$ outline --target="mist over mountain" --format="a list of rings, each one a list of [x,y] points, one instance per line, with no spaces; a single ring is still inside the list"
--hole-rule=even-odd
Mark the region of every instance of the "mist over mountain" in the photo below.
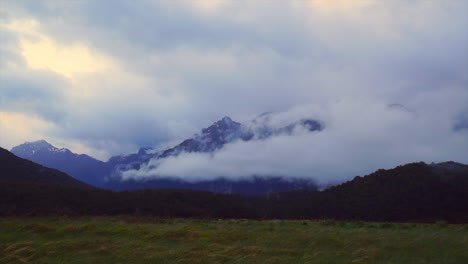
[[[299,189],[320,189],[349,180],[352,175],[360,175],[381,168],[388,168],[416,159],[431,162],[443,161],[444,157],[463,162],[466,152],[461,149],[467,139],[464,131],[452,130],[450,119],[433,127],[430,116],[425,113],[417,113],[400,104],[387,105],[377,104],[357,104],[349,101],[340,101],[326,109],[308,106],[291,109],[285,112],[266,112],[244,123],[237,122],[226,116],[208,126],[193,136],[166,148],[141,147],[137,153],[112,157],[106,162],[97,161],[85,155],[77,155],[63,149],[58,149],[43,142],[37,142],[31,146],[16,147],[11,150],[21,156],[54,168],[60,169],[73,176],[90,184],[116,190],[155,188],[189,188],[219,192],[252,194]],[[435,145],[441,151],[426,151],[428,142]],[[450,138],[445,138],[448,128],[452,134]],[[80,160],[88,161],[78,166]],[[67,161],[74,165],[68,167]],[[430,131],[431,135],[426,135],[426,131]]]
[[[321,186],[328,186],[349,180],[350,175],[359,175],[382,168],[389,168],[412,161],[441,162],[448,159],[464,163],[468,157],[464,147],[468,142],[466,131],[457,131],[452,128],[452,120],[444,119],[434,126],[434,120],[439,118],[437,112],[420,112],[400,104],[391,105],[368,101],[341,100],[326,106],[305,105],[282,112],[267,112],[240,126],[233,124],[229,128],[222,126],[229,140],[217,137],[216,129],[211,137],[202,133],[168,150],[161,158],[155,156],[148,161],[133,167],[128,167],[115,176],[127,179],[146,181],[163,176],[193,182],[221,177],[232,180],[238,180],[250,175],[262,177],[275,176],[287,179],[311,179]],[[206,147],[211,151],[204,151],[201,147]]]
[[[193,138],[184,141],[180,144],[172,148],[166,150],[157,158],[164,158],[170,156],[176,156],[183,152],[187,153],[196,152],[213,152],[222,148],[229,143],[233,143],[237,141],[241,141],[260,140],[279,135],[291,135],[295,129],[305,129],[310,132],[322,130],[322,124],[315,120],[305,119],[288,124],[282,127],[273,127],[268,124],[269,120],[264,114],[259,117],[263,117],[263,120],[254,119],[254,120],[245,125],[234,121],[229,117],[225,116],[225,117],[206,128],[202,129],[201,134],[198,134]]]
[[[294,136],[295,130],[303,130],[309,132],[320,132],[324,126],[318,121],[310,119],[303,119],[296,121],[292,121],[280,126],[271,126],[269,118],[262,114],[263,122],[256,119],[246,125],[234,121],[229,117],[224,117],[210,126],[201,130],[201,134],[197,134],[192,138],[188,139],[173,147],[160,151],[148,147],[142,148],[136,153],[112,157],[106,162],[102,162],[86,155],[78,155],[65,148],[56,148],[44,140],[28,142],[12,148],[12,152],[19,156],[68,173],[78,179],[97,186],[117,190],[127,190],[151,188],[177,188],[207,190],[224,193],[258,194],[299,189],[317,189],[318,187],[313,178],[289,178],[285,175],[257,175],[248,173],[236,179],[224,177],[224,175],[194,178],[189,175],[185,177],[174,177],[162,174],[148,174],[148,177],[132,177],[131,173],[147,167],[157,168],[154,161],[161,162],[168,158],[190,153],[205,153],[209,155],[221,150],[227,145],[237,142],[260,141],[276,136]],[[214,162],[213,167],[218,166]]]

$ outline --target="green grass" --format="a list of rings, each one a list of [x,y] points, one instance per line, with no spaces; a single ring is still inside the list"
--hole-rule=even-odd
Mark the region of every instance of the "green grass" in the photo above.
[[[259,263],[380,263],[384,264],[421,263],[456,264],[468,263],[468,229],[466,225],[450,225],[440,222],[434,225],[324,221],[320,222],[306,221],[189,220],[142,218],[116,218],[106,217],[98,218],[85,217],[81,218],[0,218],[0,263],[42,263],[47,264],[64,263],[114,263]]]

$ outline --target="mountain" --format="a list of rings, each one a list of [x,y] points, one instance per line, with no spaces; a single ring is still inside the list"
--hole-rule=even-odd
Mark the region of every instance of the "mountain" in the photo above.
[[[109,175],[110,167],[103,162],[83,154],[76,154],[65,148],[57,148],[44,140],[40,140],[32,142],[27,142],[11,149],[11,152],[20,157],[40,164],[44,166],[60,170],[70,175],[79,180],[95,186],[102,187],[105,182],[105,176]]]
[[[112,157],[106,162],[99,161],[87,155],[76,154],[65,148],[57,148],[44,140],[25,143],[15,147],[11,150],[15,155],[38,163],[42,165],[63,171],[75,178],[95,186],[115,190],[130,190],[152,188],[171,188],[205,190],[224,193],[260,194],[298,189],[314,190],[318,188],[313,181],[304,179],[288,180],[277,176],[263,177],[257,177],[253,175],[246,175],[243,180],[228,180],[221,177],[213,180],[207,180],[196,182],[189,182],[178,179],[170,178],[157,175],[150,180],[138,181],[129,179],[124,181],[120,176],[121,172],[139,168],[147,163],[152,159],[163,159],[183,153],[200,152],[211,153],[223,148],[227,144],[239,141],[262,140],[275,135],[291,135],[297,129],[304,129],[310,132],[321,131],[324,125],[314,119],[304,119],[296,121],[287,122],[281,125],[272,125],[271,121],[274,117],[273,113],[266,113],[246,124],[241,124],[226,116],[206,128],[202,129],[200,134],[195,135],[170,148],[158,151],[151,148],[142,148],[136,153]]]
[[[158,157],[159,153],[154,151],[152,148],[144,147],[146,148],[140,148],[138,152],[126,155],[120,155],[111,157],[106,163],[106,166],[108,169],[106,176],[106,181],[112,178],[112,175],[121,171],[139,168],[140,165],[145,163],[149,161],[150,159]]]
[[[289,192],[270,195],[271,199],[281,201],[275,208],[276,212],[270,214],[277,215],[300,212],[304,217],[349,220],[387,221],[407,221],[416,220],[421,221],[446,220],[456,222],[468,222],[468,165],[452,162],[447,162],[435,164],[426,164],[422,162],[403,165],[387,170],[381,169],[364,177],[358,176],[352,180],[329,188],[321,192]]]
[[[199,152],[212,153],[223,148],[227,144],[239,141],[262,140],[275,135],[292,135],[296,129],[303,129],[310,132],[317,132],[323,130],[323,125],[318,121],[310,119],[297,120],[274,126],[270,124],[273,114],[269,113],[262,115],[251,122],[246,124],[239,123],[226,116],[206,128],[202,129],[200,134],[195,135],[170,148],[158,151],[151,148],[142,148],[136,153],[112,157],[105,163],[86,155],[78,155],[65,148],[57,148],[44,140],[30,142],[14,147],[11,151],[20,157],[28,159],[48,167],[54,168],[65,172],[79,180],[95,186],[115,190],[130,190],[152,188],[171,188],[205,190],[223,193],[260,194],[297,189],[316,190],[317,186],[313,181],[305,179],[288,180],[274,175],[267,177],[257,177],[253,175],[246,175],[243,180],[229,180],[221,178],[196,182],[189,182],[178,179],[155,175],[149,180],[140,181],[130,180],[123,180],[120,176],[121,172],[139,168],[147,163],[152,159],[163,159],[183,153]]]
[[[184,141],[175,147],[165,150],[158,158],[164,158],[168,156],[175,156],[183,152],[212,152],[221,148],[226,144],[238,140],[249,140],[253,137],[252,133],[245,128],[239,123],[234,121],[228,117],[223,117],[222,119],[216,122],[209,127],[202,129],[201,135],[197,135],[193,138]]]
[[[107,162],[108,163],[113,165],[124,164],[129,164],[135,162],[142,162],[146,161],[155,156],[156,153],[152,153],[153,149],[148,147],[143,147],[145,148],[140,148],[137,153],[133,153],[128,155],[120,155],[111,157]]]
[[[7,184],[10,182],[17,182],[41,184],[57,184],[80,188],[89,189],[93,187],[75,179],[60,171],[42,166],[33,162],[16,156],[12,153],[0,147],[0,179],[3,183],[1,184]]]
[[[201,133],[190,139],[184,141],[175,147],[166,150],[157,158],[164,158],[168,156],[175,156],[183,152],[213,152],[221,148],[225,145],[240,140],[245,141],[266,139],[267,138],[276,135],[291,135],[296,128],[303,128],[310,132],[316,131],[320,131],[323,129],[323,125],[318,121],[310,119],[304,119],[287,124],[287,125],[276,127],[269,126],[269,118],[265,118],[264,113],[261,120],[257,119],[246,125],[234,121],[229,117],[225,116],[225,117],[206,128],[202,129]]]
[[[164,159],[171,156],[176,156],[182,153],[212,153],[222,148],[227,144],[239,141],[262,140],[274,135],[292,135],[295,129],[301,128],[310,132],[323,130],[323,126],[320,122],[309,119],[304,119],[287,124],[283,126],[272,127],[267,124],[269,120],[264,117],[263,122],[257,119],[252,124],[244,125],[234,121],[229,117],[225,116],[221,120],[217,121],[210,126],[201,130],[201,134],[197,134],[192,138],[185,140],[181,143],[173,147],[160,152],[152,151],[150,155],[146,154],[148,150],[144,151],[124,157],[113,158],[109,161],[120,160],[121,162],[114,167],[114,176],[110,176],[106,187],[115,190],[128,190],[150,188],[171,188],[205,190],[222,193],[255,194],[261,194],[299,189],[315,190],[318,188],[314,181],[307,179],[287,179],[280,177],[273,176],[265,177],[258,177],[254,175],[246,175],[245,179],[239,180],[229,180],[221,177],[210,180],[202,180],[195,182],[184,181],[180,179],[165,177],[162,175],[154,175],[151,179],[141,180],[123,179],[119,177],[119,171],[124,171],[132,169],[138,169],[151,159]]]
[[[352,214],[355,218],[392,219],[396,220],[406,217],[410,219],[425,215],[431,215],[442,219],[449,215],[454,216],[468,213],[468,166],[453,162],[448,162],[454,166],[446,166],[442,163],[431,165],[421,162],[401,166],[388,170],[379,170],[365,177],[356,177],[351,181],[328,189],[326,195],[337,198],[337,206],[341,206],[343,216]]]

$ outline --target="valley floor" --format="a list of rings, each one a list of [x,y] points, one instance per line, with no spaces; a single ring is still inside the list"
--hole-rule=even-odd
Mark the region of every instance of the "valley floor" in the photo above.
[[[97,263],[257,263],[383,263],[387,264],[422,263],[459,264],[468,262],[468,225],[448,225],[442,222],[430,225],[421,224],[367,223],[360,222],[308,221],[297,221],[203,220],[108,217],[50,218],[0,218],[0,263]]]

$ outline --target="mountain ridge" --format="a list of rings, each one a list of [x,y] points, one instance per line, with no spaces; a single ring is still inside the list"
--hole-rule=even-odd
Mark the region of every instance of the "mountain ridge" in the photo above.
[[[18,157],[12,153],[0,147],[0,169],[1,173],[0,178],[1,181],[12,182],[37,183],[48,184],[58,184],[87,189],[92,189],[93,187],[74,178],[58,170],[45,167],[29,160]]]
[[[258,120],[251,121],[247,126],[233,120],[229,116],[225,116],[208,127],[202,129],[200,134],[196,134],[191,138],[187,139],[172,147],[159,151],[149,148],[140,148],[137,153],[132,153],[127,155],[113,156],[106,162],[99,161],[87,155],[78,155],[65,148],[60,149],[43,140],[28,142],[12,148],[12,152],[19,156],[49,167],[55,168],[65,172],[80,180],[98,187],[116,190],[154,188],[190,188],[213,191],[242,193],[247,194],[262,194],[266,192],[274,192],[295,189],[318,189],[317,185],[311,180],[303,179],[291,181],[273,175],[268,177],[257,177],[253,175],[245,175],[251,180],[228,180],[221,177],[211,180],[192,183],[178,179],[166,177],[154,177],[155,179],[145,181],[125,180],[119,177],[120,172],[132,169],[138,169],[152,159],[163,159],[168,157],[190,152],[210,153],[218,150],[231,143],[238,141],[263,140],[271,136],[283,134],[291,135],[298,128],[311,132],[320,131],[324,128],[321,122],[311,119],[301,119],[275,128],[268,125],[270,117],[263,116],[264,124]],[[256,193],[252,187],[260,190]]]
[[[79,180],[98,187],[104,187],[104,180],[103,175],[107,174],[108,169],[105,163],[85,154],[76,154],[66,148],[57,148],[43,139],[24,143],[12,148],[11,152],[22,158],[30,160],[41,165],[63,171],[75,178]]]

